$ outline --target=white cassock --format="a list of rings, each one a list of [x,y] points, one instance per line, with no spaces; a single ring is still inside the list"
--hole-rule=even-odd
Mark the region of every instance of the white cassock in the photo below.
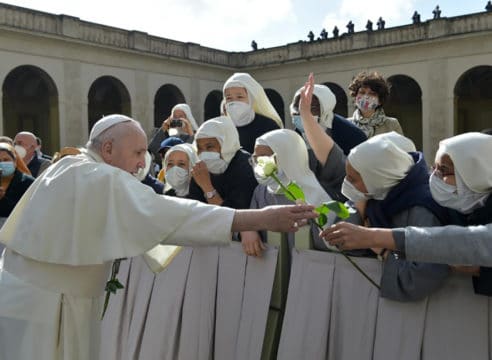
[[[184,199],[156,195],[150,187],[142,184],[130,174],[106,164],[94,153],[85,153],[74,157],[66,157],[46,170],[28,189],[0,231],[0,242],[6,246],[0,269],[0,360],[97,360],[99,351],[100,321],[105,283],[108,279],[113,259],[140,255],[160,243],[192,246],[229,244],[234,210]]]

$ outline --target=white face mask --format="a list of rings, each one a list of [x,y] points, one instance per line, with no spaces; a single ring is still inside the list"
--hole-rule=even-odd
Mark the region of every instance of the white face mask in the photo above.
[[[204,162],[207,166],[208,169],[210,173],[215,174],[220,174],[224,173],[228,166],[228,164],[225,160],[220,157],[220,153],[214,152],[201,152],[198,156],[200,160]]]
[[[18,155],[22,158],[24,158],[26,156],[27,152],[25,148],[19,145],[15,145],[14,147]]]
[[[250,104],[244,102],[238,101],[234,101],[226,103],[226,111],[229,116],[232,120],[236,127],[246,126],[254,120],[255,114]]]
[[[432,197],[439,205],[456,210],[464,214],[468,214],[477,208],[483,206],[483,205],[489,194],[483,194],[474,192],[467,188],[457,173],[455,173],[455,176],[458,186],[448,184],[433,171],[429,179],[429,184]]]
[[[166,171],[165,176],[166,183],[170,185],[176,192],[177,196],[184,196],[188,194],[189,186],[190,179],[188,171],[178,166],[174,166]]]
[[[341,190],[342,194],[347,198],[353,202],[356,203],[368,200],[370,198],[369,195],[364,193],[360,191],[350,182],[345,178],[344,178]]]

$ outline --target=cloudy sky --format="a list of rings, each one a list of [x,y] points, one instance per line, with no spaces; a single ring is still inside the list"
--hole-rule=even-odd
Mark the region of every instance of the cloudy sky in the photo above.
[[[335,25],[340,29],[340,34],[346,31],[346,25],[350,19],[355,25],[355,31],[363,31],[369,18],[375,26],[380,15],[386,22],[386,27],[392,27],[411,23],[412,14],[416,9],[421,15],[421,21],[432,19],[432,11],[439,3],[442,18],[484,11],[487,0],[436,0],[432,2],[425,0],[246,0],[239,1],[227,0],[140,0],[136,1],[92,0],[7,0],[6,3],[56,14],[67,14],[84,20],[130,30],[138,30],[154,35],[181,41],[198,43],[204,46],[231,51],[249,51],[252,39],[257,42],[259,48],[278,46],[307,39],[308,32],[312,30],[317,36],[324,27],[330,32]]]

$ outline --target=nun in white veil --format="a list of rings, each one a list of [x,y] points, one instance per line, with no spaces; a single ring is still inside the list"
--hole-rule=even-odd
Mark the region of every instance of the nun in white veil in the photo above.
[[[183,197],[187,197],[189,193],[189,187],[191,179],[191,171],[198,161],[198,157],[194,148],[191,144],[180,144],[172,147],[166,152],[163,163],[165,170],[165,187],[164,191],[165,195]]]
[[[148,147],[154,156],[156,163],[161,164],[162,158],[159,152],[160,145],[162,141],[170,137],[177,137],[186,143],[192,143],[194,139],[194,134],[198,127],[197,123],[188,104],[181,103],[175,105],[171,110],[169,117],[163,121],[161,127],[153,134]]]
[[[255,169],[255,175],[259,183],[254,192],[250,208],[261,208],[270,205],[293,203],[278,191],[280,187],[270,176],[265,179],[254,163],[258,157],[275,155],[275,159],[278,171],[277,176],[284,185],[294,182],[302,188],[305,195],[306,203],[318,206],[332,199],[322,187],[309,167],[307,149],[302,137],[292,130],[284,129],[279,129],[264,134],[256,140],[255,151],[252,157],[252,165]],[[262,246],[261,242],[266,240],[263,235],[256,232],[243,232],[241,235],[244,249],[247,254],[257,256],[261,255]],[[315,248],[327,250],[326,244],[318,238],[319,229],[313,224],[312,231]],[[290,247],[294,246],[294,234],[288,234]],[[336,219],[334,213],[329,213],[328,225]]]
[[[199,160],[192,169],[192,178],[189,190],[189,198],[212,204],[225,206],[237,209],[249,208],[250,200],[257,183],[249,163],[250,154],[241,149],[238,133],[234,125],[229,118],[222,116],[205,121],[196,132],[194,145],[196,148]]]
[[[433,200],[429,189],[428,168],[421,152],[408,152],[404,150],[415,149],[410,140],[398,134],[394,133],[388,136],[384,134],[372,138],[352,149],[347,159],[345,179],[341,191],[348,199],[357,204],[366,225],[373,227],[437,226],[446,221],[446,211]],[[441,286],[449,273],[448,265],[430,264],[406,261],[400,258],[398,254],[381,249],[374,249],[375,253],[379,254],[384,262],[384,266],[381,281],[381,296],[397,301],[414,301],[423,299]]]
[[[269,131],[283,127],[282,120],[268,98],[262,86],[250,75],[246,73],[234,73],[225,83],[223,89],[223,94],[225,101],[225,112],[237,128],[241,146],[247,151],[251,153],[253,150],[256,138]]]
[[[365,140],[365,135],[355,127],[333,113],[333,109],[336,103],[336,98],[329,88],[323,85],[314,84],[314,78],[312,73],[303,87],[298,90],[294,96],[290,109],[293,121],[297,132],[301,134],[308,148],[309,166],[324,189],[335,200],[346,201],[341,192],[341,187],[345,173],[345,155],[342,147],[337,144],[332,136],[335,132],[339,138],[343,139],[343,143],[352,146]]]

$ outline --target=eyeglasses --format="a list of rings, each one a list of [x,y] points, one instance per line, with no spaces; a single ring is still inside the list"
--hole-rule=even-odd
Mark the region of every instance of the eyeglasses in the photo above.
[[[434,172],[436,175],[437,176],[442,179],[443,177],[450,176],[454,176],[455,174],[455,173],[446,168],[444,168],[438,165],[432,165],[431,168],[431,172]]]

